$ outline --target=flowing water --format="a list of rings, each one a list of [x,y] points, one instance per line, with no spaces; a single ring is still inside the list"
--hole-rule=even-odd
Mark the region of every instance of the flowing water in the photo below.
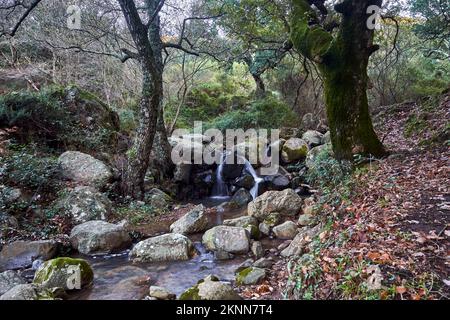
[[[249,256],[236,256],[233,260],[222,261],[216,260],[212,252],[207,252],[201,242],[202,234],[190,236],[198,253],[190,261],[171,262],[145,263],[134,264],[128,258],[128,251],[113,255],[93,257],[80,256],[91,264],[94,271],[94,284],[90,287],[70,296],[71,299],[95,300],[136,300],[144,298],[148,293],[150,284],[164,287],[178,296],[187,289],[195,285],[198,281],[211,274],[218,276],[223,281],[233,281],[235,277],[234,271]],[[227,186],[222,177],[223,165],[227,157],[225,155],[217,170],[216,185],[212,197],[201,202],[206,206],[211,207],[216,206],[230,199]],[[246,209],[218,212],[209,214],[210,227],[222,224],[224,219],[230,219],[248,214]],[[170,221],[163,223],[159,222],[152,225],[143,226],[139,231],[149,237],[155,236],[169,232]],[[245,160],[245,170],[255,178],[255,184],[251,190],[251,194],[255,198],[258,194],[259,185],[263,180],[257,174],[249,162]],[[265,248],[277,246],[280,242],[268,239],[264,243]]]
[[[141,299],[146,296],[150,285],[155,285],[163,287],[178,295],[194,285],[200,280],[211,274],[218,276],[223,281],[234,281],[234,271],[248,256],[237,256],[231,260],[224,261],[215,259],[214,254],[206,251],[201,242],[202,234],[189,236],[198,252],[190,261],[148,263],[133,264],[128,258],[128,250],[120,254],[94,257],[79,256],[90,263],[94,271],[94,284],[90,287],[70,296],[71,299],[95,300],[134,300]],[[215,214],[211,213],[209,217],[211,226],[222,224],[223,220],[237,217],[247,214],[246,209],[222,212]],[[143,231],[148,236],[154,236],[169,232],[170,221],[165,224],[149,225]],[[210,198],[204,200],[203,205],[211,207],[221,202],[217,199]]]
[[[225,152],[221,158],[221,161],[216,171],[216,180],[212,192],[212,197],[218,199],[225,199],[230,197],[228,187],[226,183],[223,178],[223,171],[228,155]],[[249,161],[244,157],[238,155],[238,160],[244,163],[244,171],[245,171],[252,176],[255,182],[250,192],[254,200],[259,194],[259,186],[264,180],[263,178],[259,177],[255,170]]]

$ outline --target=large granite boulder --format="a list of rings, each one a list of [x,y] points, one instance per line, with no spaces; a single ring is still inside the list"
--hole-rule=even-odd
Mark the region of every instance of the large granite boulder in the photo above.
[[[131,245],[131,239],[128,233],[122,225],[117,225],[105,222],[106,221],[89,221],[73,228],[71,232],[70,239],[73,248],[84,254],[91,255],[107,254],[117,252],[126,248]]]
[[[148,262],[171,261],[189,260],[195,252],[192,242],[186,237],[180,234],[171,233],[173,234],[167,234],[151,238],[144,240],[136,244],[129,254],[130,259],[135,262]]]
[[[222,300],[226,301],[235,300],[241,300],[241,298],[229,284],[218,280],[218,278],[213,276],[208,276],[203,280],[199,281],[199,283],[193,287],[187,290],[180,296],[179,300]]]
[[[16,271],[9,270],[4,272],[0,273],[0,296],[4,294],[11,289],[16,286],[21,284],[25,284],[27,283],[25,279],[20,276]]]
[[[202,241],[205,246],[208,250],[215,251],[222,251],[234,254],[244,254],[248,252],[250,248],[250,237],[249,233],[246,229],[238,227],[221,226],[217,226],[207,231],[203,236]]]
[[[56,288],[61,288],[67,291],[74,290],[78,290],[92,283],[94,278],[94,274],[92,269],[88,262],[82,259],[77,259],[65,257],[55,258],[42,264],[36,272],[34,278],[33,283],[47,289]]]
[[[101,161],[87,154],[75,151],[67,151],[60,156],[58,160],[60,166],[64,177],[72,181],[81,185],[91,186],[101,188],[103,187],[112,179],[113,175],[109,167],[107,166]]]
[[[288,140],[287,140],[283,146],[281,156],[282,160],[287,163],[291,163],[305,158],[309,150],[307,142],[302,139],[296,138],[292,138]]]
[[[287,189],[282,191],[269,191],[258,197],[253,201],[249,203],[248,208],[248,215],[252,216],[260,221],[264,221],[271,213],[278,213],[283,216],[294,216],[300,212],[302,204],[302,200],[300,196],[296,194],[294,190],[290,189]]]
[[[94,220],[105,220],[112,212],[112,203],[106,196],[92,187],[86,186],[81,186],[70,190],[58,200],[55,205],[55,210],[59,210],[72,219],[73,223],[78,224]]]
[[[203,204],[195,207],[174,223],[170,226],[170,230],[172,233],[176,233],[185,235],[197,233],[204,231],[208,228],[209,220],[207,215],[205,211],[206,210]]]

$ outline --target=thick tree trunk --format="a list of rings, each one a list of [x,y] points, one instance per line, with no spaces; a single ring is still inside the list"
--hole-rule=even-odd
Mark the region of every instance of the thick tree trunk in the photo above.
[[[162,94],[158,87],[153,87],[154,79],[150,74],[147,67],[143,66],[142,69],[143,74],[142,95],[139,106],[139,125],[135,137],[134,143],[132,147],[127,153],[128,161],[128,165],[122,178],[122,192],[126,195],[136,199],[142,199],[144,192],[144,180],[149,164],[151,151],[156,130],[158,110]]]
[[[158,119],[156,129],[156,134],[152,152],[152,163],[150,164],[154,178],[157,183],[161,183],[165,179],[170,179],[173,175],[173,171],[174,165],[171,159],[171,147],[168,140],[167,130],[165,126],[163,104],[163,97],[161,94],[158,109]],[[160,72],[155,75],[155,85],[158,85],[160,91],[163,92],[163,72],[164,64],[162,56],[163,46],[161,39],[160,21],[160,17],[156,16],[149,25],[148,36],[151,46],[154,52],[155,60],[159,67]],[[150,16],[156,11],[160,1],[146,0],[147,9]]]
[[[162,107],[158,117],[157,130],[154,143],[154,147],[152,151],[152,161],[151,166],[155,180],[155,182],[160,183],[164,181],[162,180],[173,178],[174,166],[173,162],[171,158],[171,153],[172,149],[168,140],[167,131],[165,125]]]
[[[129,30],[137,49],[139,62],[140,62],[143,76],[141,98],[139,108],[139,125],[136,134],[134,143],[130,150],[127,152],[128,162],[122,178],[122,190],[123,194],[136,199],[141,199],[144,194],[144,180],[149,164],[151,151],[156,130],[157,119],[163,95],[162,86],[162,66],[155,57],[155,53],[150,43],[148,36],[148,28],[143,24],[136,7],[134,1],[124,0],[118,0],[125,18]]]
[[[335,38],[329,33],[316,24],[317,19],[307,0],[293,0],[294,7],[291,37],[295,47],[307,57],[316,62],[324,79],[326,109],[330,129],[333,148],[336,158],[352,160],[354,153],[379,157],[385,154],[385,150],[374,131],[369,112],[367,94],[368,79],[367,68],[370,55],[378,48],[373,45],[373,30],[367,29],[368,16],[366,12],[369,5],[382,5],[382,0],[346,0],[335,6],[336,11],[342,15],[342,19],[338,34]]]

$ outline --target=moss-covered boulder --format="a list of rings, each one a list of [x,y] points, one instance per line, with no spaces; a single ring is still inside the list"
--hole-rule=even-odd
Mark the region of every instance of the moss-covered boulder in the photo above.
[[[94,95],[77,87],[72,86],[64,88],[56,86],[42,88],[39,92],[23,91],[13,92],[0,97],[0,127],[17,127],[17,139],[26,140],[21,142],[39,142],[57,149],[73,149],[92,154],[97,154],[102,152],[111,153],[117,148],[120,124],[118,115],[107,105]]]
[[[198,284],[188,289],[180,295],[179,300],[241,300],[241,298],[234,290],[230,285],[224,282],[219,281],[218,277],[209,276],[204,279],[200,280]]]
[[[255,267],[249,267],[237,273],[236,278],[236,283],[239,285],[250,285],[259,284],[266,276],[266,272],[264,269]]]
[[[306,156],[309,150],[308,143],[302,139],[296,138],[292,138],[288,140],[287,140],[285,144],[283,145],[281,157],[284,162],[289,163],[299,160],[304,159]]]
[[[94,278],[94,274],[92,269],[88,262],[82,259],[78,259],[66,257],[62,257],[53,259],[46,262],[37,270],[34,278],[33,283],[39,285],[44,288],[61,288],[65,290],[71,290],[80,289],[92,283]]]

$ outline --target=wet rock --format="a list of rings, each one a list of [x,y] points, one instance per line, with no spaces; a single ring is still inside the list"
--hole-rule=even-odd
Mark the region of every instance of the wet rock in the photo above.
[[[180,296],[179,300],[241,300],[241,298],[234,290],[230,285],[224,282],[218,281],[217,277],[208,277],[202,280],[195,286],[187,290]]]
[[[286,221],[286,222],[273,228],[273,231],[276,237],[279,239],[289,240],[294,238],[297,234],[298,233],[298,229],[297,225],[293,222],[291,221]]]
[[[249,175],[244,175],[244,176],[237,178],[233,184],[238,187],[240,188],[244,188],[248,190],[249,190],[254,186],[255,182],[253,176]]]
[[[0,273],[0,296],[4,294],[11,289],[16,286],[22,284],[26,284],[26,280],[20,276],[17,272],[10,270]]]
[[[151,286],[149,290],[149,296],[155,298],[159,300],[172,300],[176,299],[176,295],[172,293],[166,289],[161,287],[155,286]]]
[[[231,164],[225,163],[223,166],[222,175],[223,179],[227,181],[231,181],[241,176],[242,172],[244,168],[244,164],[241,164],[237,163]],[[235,162],[237,162],[236,160],[235,158]]]
[[[54,300],[53,296],[49,290],[42,289],[41,287],[33,284],[20,284],[15,286],[1,296],[0,300],[16,300],[20,301],[27,300]]]
[[[254,260],[252,259],[248,259],[243,262],[234,270],[235,274],[236,274],[243,270],[253,266]]]
[[[261,258],[259,259],[253,263],[253,266],[258,268],[269,269],[273,266],[274,262],[266,258]]]
[[[46,262],[37,270],[32,283],[39,285],[43,288],[61,288],[65,290],[78,290],[92,283],[94,276],[93,271],[88,262],[82,259],[77,259],[65,257],[60,257]]]
[[[304,253],[306,247],[313,239],[315,237],[319,234],[321,229],[320,225],[313,228],[304,228],[300,230],[300,231],[287,248],[281,252],[281,256],[286,257],[298,256]]]
[[[290,184],[290,182],[289,178],[283,175],[274,175],[272,176],[268,176],[264,178],[264,190],[274,190],[281,191],[288,188]]]
[[[253,285],[261,283],[262,279],[263,281],[266,276],[266,272],[265,269],[254,267],[250,267],[239,272],[236,276],[236,283],[239,285]]]
[[[299,213],[302,203],[301,197],[296,194],[294,190],[290,189],[287,189],[283,191],[269,191],[260,196],[253,201],[249,203],[248,208],[248,215],[254,217],[260,221],[264,221],[270,213],[276,212],[281,214],[283,216],[294,216]]]
[[[170,230],[172,233],[176,233],[185,235],[197,233],[201,232],[207,229],[209,222],[207,214],[205,212],[205,207],[202,205],[200,205],[195,207],[174,223],[170,226]]]
[[[259,259],[264,256],[264,252],[265,252],[261,242],[257,241],[254,241],[251,246],[251,250],[256,259]]]
[[[295,161],[300,160],[305,158],[308,152],[308,144],[302,139],[296,138],[292,138],[288,140],[287,140],[285,144],[283,146],[281,156],[282,160],[287,163],[291,163]]]
[[[201,172],[195,174],[195,176],[193,180],[193,183],[197,186],[203,186],[207,188],[212,188],[215,182],[215,178],[214,174],[212,170],[209,170]]]
[[[308,130],[302,135],[302,139],[305,141],[306,141],[310,148],[313,148],[322,144],[323,134],[317,131],[313,130]]]
[[[234,258],[234,255],[225,251],[221,250],[217,250],[219,251],[215,251],[214,254],[215,259],[220,260],[230,260]]]
[[[239,218],[225,220],[223,221],[223,225],[227,226],[240,227],[244,228],[250,225],[258,226],[258,222],[256,218],[249,216],[244,216],[240,217],[237,217]]]
[[[129,254],[130,259],[136,262],[146,262],[169,261],[176,261],[189,260],[193,255],[195,251],[192,242],[186,237],[180,234],[167,234],[151,238],[144,240],[136,244]]]
[[[0,253],[0,271],[5,270],[26,268],[31,266],[34,260],[40,259],[45,260],[51,259],[56,255],[58,247],[58,243],[51,240],[44,240],[40,241],[18,241],[5,245]]]
[[[58,160],[60,166],[64,177],[82,185],[91,186],[99,188],[103,187],[112,179],[113,175],[109,167],[105,165],[102,161],[96,159],[89,155],[75,151],[67,151],[60,156]]]
[[[234,209],[241,208],[245,207],[250,202],[254,199],[253,198],[249,191],[243,188],[242,188],[238,190],[234,193],[234,194],[229,202],[228,206]]]
[[[102,300],[119,300],[123,301],[140,300],[144,299],[148,292],[148,287],[149,281],[148,277],[144,276],[135,276],[133,277],[127,278],[120,281],[117,284],[113,285],[108,295],[102,297]]]
[[[112,203],[107,197],[92,187],[82,186],[68,191],[69,192],[56,202],[55,208],[60,210],[72,219],[75,224],[78,224],[93,220],[106,220],[107,216],[112,213]]]
[[[89,221],[73,228],[71,232],[70,239],[73,248],[84,254],[91,255],[107,254],[117,252],[131,245],[131,239],[128,233],[123,226],[113,224],[102,221]]]
[[[250,248],[248,232],[243,228],[237,227],[221,226],[217,226],[207,231],[203,236],[202,241],[206,248],[211,251],[217,251],[219,250],[235,254],[244,254],[248,252]]]

